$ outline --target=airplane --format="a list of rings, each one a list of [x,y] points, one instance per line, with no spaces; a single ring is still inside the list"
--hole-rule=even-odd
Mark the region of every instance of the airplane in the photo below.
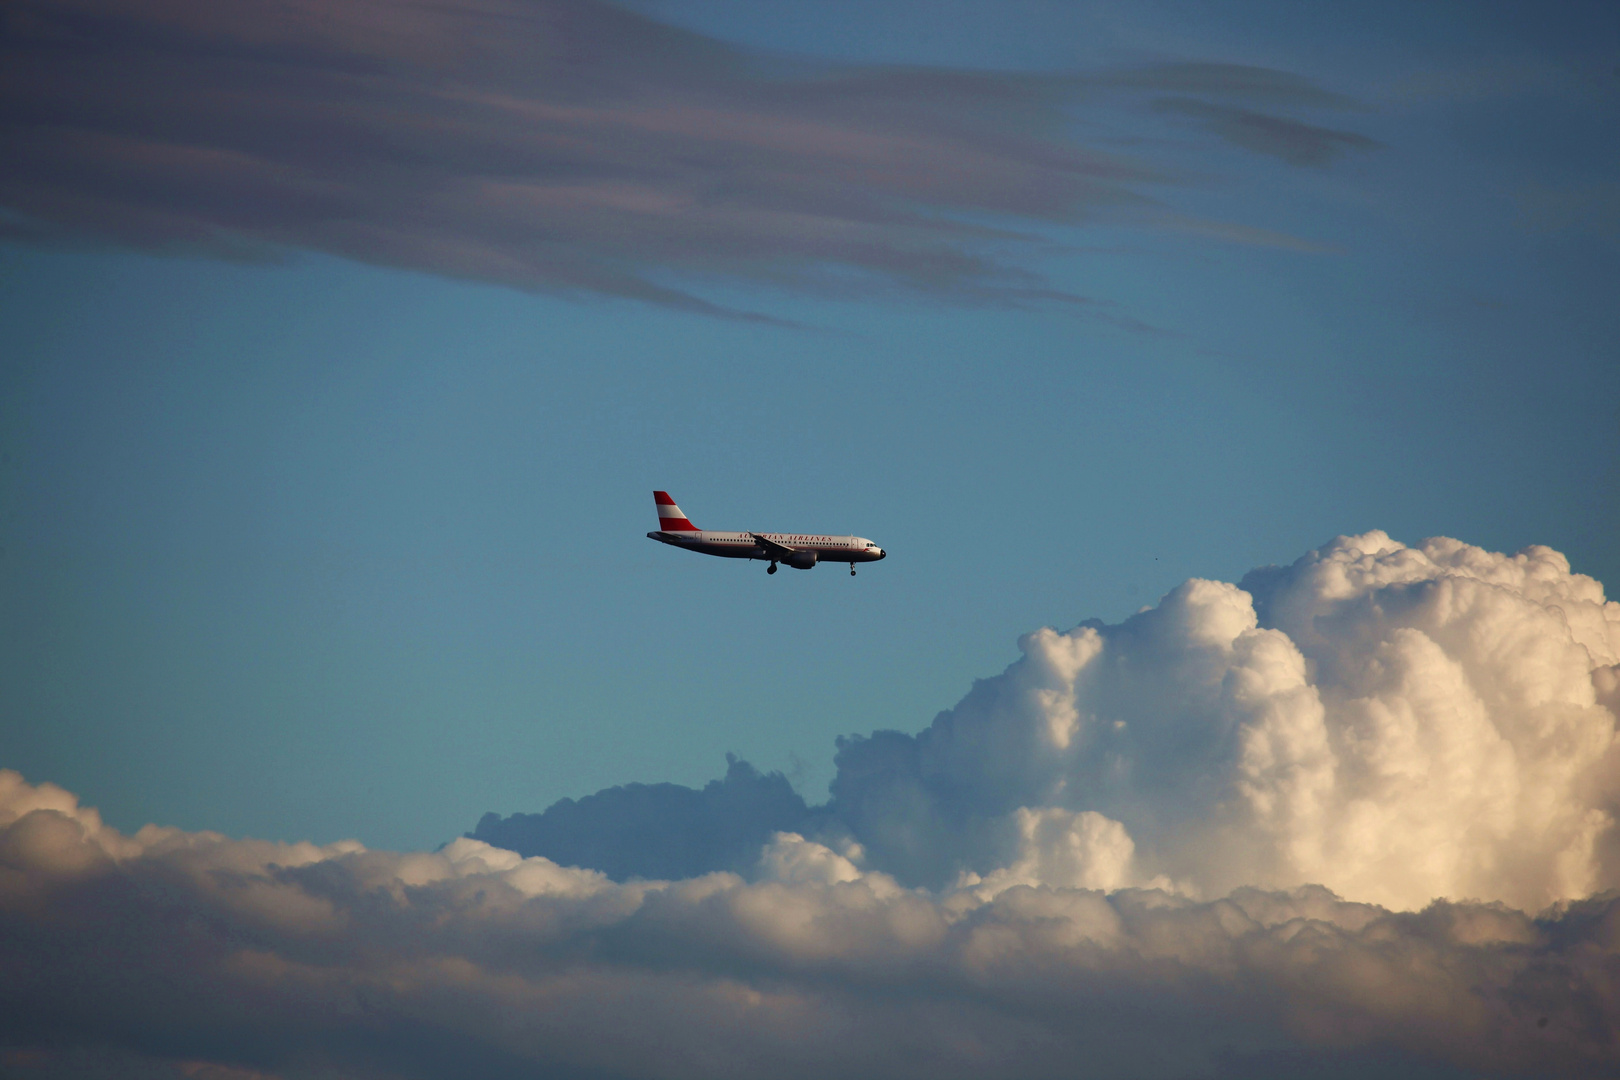
[[[742,532],[716,532],[700,530],[682,513],[667,492],[655,490],[654,495],[660,529],[646,535],[659,542],[709,555],[770,561],[767,574],[776,574],[779,562],[797,569],[811,569],[819,562],[849,562],[851,576],[856,575],[855,563],[877,561],[886,557],[886,552],[870,540],[855,536]]]

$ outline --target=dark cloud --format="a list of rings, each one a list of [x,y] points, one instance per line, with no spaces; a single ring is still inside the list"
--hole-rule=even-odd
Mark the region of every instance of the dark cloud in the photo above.
[[[1157,891],[1014,886],[995,895],[913,893],[794,836],[776,837],[752,880],[722,873],[680,882],[613,884],[601,876],[459,840],[439,853],[393,854],[346,846],[279,845],[153,828],[124,838],[58,790],[0,776],[0,1061],[8,1078],[125,1076],[231,1080],[319,1077],[800,1077],[1033,1078],[1351,1075],[1358,1065],[1385,1075],[1611,1076],[1614,1072],[1620,900],[1602,897],[1532,917],[1495,904],[1438,902],[1412,914],[1344,901],[1319,888],[1237,891],[1206,903]]]
[[[1070,222],[1122,207],[1152,206],[1143,189],[1163,176],[1151,166],[1077,144],[1069,130],[1076,97],[1103,87],[1199,93],[1312,106],[1337,106],[1340,100],[1295,75],[1219,64],[1162,65],[1099,80],[920,69],[838,69],[770,60],[593,0],[354,0],[338,5],[308,0],[12,0],[0,36],[0,204],[12,212],[0,229],[9,237],[110,238],[127,244],[262,259],[288,247],[534,289],[623,297],[710,314],[725,313],[690,289],[708,276],[838,292],[889,285],[975,302],[1045,301],[1058,294],[1016,262],[1031,238],[985,221]],[[1351,137],[1244,113],[1208,121],[1261,151],[1313,162]]]
[[[560,864],[598,869],[614,879],[682,879],[716,871],[744,871],[756,862],[761,848],[774,832],[813,832],[821,815],[812,813],[781,772],[762,774],[748,763],[728,755],[727,775],[698,790],[674,784],[631,784],[610,788],[580,799],[562,799],[539,814],[485,815],[469,837],[527,856],[542,856]]]
[[[1156,111],[1190,117],[1200,122],[1213,133],[1246,150],[1275,157],[1295,166],[1324,166],[1347,151],[1375,149],[1380,145],[1375,141],[1357,133],[1322,127],[1256,111],[1192,98],[1170,97],[1154,100],[1153,107]]]

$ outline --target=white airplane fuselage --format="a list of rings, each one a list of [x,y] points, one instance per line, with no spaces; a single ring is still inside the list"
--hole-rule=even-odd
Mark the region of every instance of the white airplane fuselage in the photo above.
[[[817,552],[818,562],[870,562],[885,558],[885,553],[872,542],[862,537],[804,534],[698,531],[667,532],[662,530],[648,533],[648,537],[664,543],[715,556],[764,560],[772,560],[769,550],[756,539],[762,538],[782,547]]]
[[[886,552],[871,540],[852,535],[804,534],[699,530],[682,514],[665,492],[657,492],[654,497],[663,528],[646,534],[650,538],[669,545],[713,556],[768,561],[774,574],[777,562],[799,569],[809,569],[821,562],[849,563],[853,574],[854,564],[878,561],[886,557]]]

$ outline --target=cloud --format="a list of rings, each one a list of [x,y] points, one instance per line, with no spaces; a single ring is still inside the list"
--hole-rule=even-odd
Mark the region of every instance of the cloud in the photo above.
[[[1065,633],[1043,628],[1020,641],[1024,656],[999,676],[977,682],[963,701],[916,736],[889,731],[842,741],[829,811],[878,866],[909,884],[941,887],[964,873],[984,875],[1014,866],[1062,865],[1105,886],[1167,882],[1190,894],[1215,898],[1245,884],[1287,889],[1310,883],[1393,908],[1415,910],[1437,897],[1482,899],[1530,909],[1620,886],[1615,691],[1620,660],[1620,607],[1552,550],[1537,546],[1510,557],[1440,538],[1410,548],[1378,532],[1339,539],[1291,566],[1254,571],[1239,585],[1193,579],[1120,626],[1087,623]]]
[[[0,42],[0,148],[9,163],[0,178],[0,236],[38,241],[92,238],[235,258],[273,258],[290,248],[542,291],[629,298],[694,312],[773,320],[713,304],[694,291],[706,280],[765,282],[792,289],[858,294],[882,285],[973,303],[1080,301],[1076,309],[1130,325],[1130,318],[1058,291],[1019,261],[1044,249],[1040,227],[1124,210],[1151,222],[1166,170],[1077,142],[1072,112],[1083,102],[1169,89],[1215,128],[1248,148],[1315,165],[1360,137],[1212,104],[1194,95],[1307,108],[1342,108],[1342,100],[1296,75],[1228,64],[1167,64],[1099,75],[1034,76],[921,68],[838,68],[757,55],[594,0],[353,0],[338,7],[312,0],[20,0],[7,6]]]
[[[150,826],[124,836],[65,790],[0,771],[0,1062],[12,1076],[322,1077],[786,1077],[1609,1076],[1620,1070],[1620,904],[1614,834],[1620,607],[1547,547],[1504,556],[1443,538],[1408,547],[1378,532],[1338,539],[1287,567],[1261,568],[1236,585],[1193,579],[1125,623],[1027,634],[1021,658],[915,736],[887,731],[842,742],[831,803],[814,809],[740,761],[701,793],[659,785],[619,788],[524,819],[480,823],[629,864],[652,858],[634,828],[660,814],[697,827],[691,865],[736,864],[674,880],[627,880],[462,838],[431,854],[370,851],[358,844],[277,844]],[[770,831],[745,863],[737,853],[777,811],[800,817],[804,831]]]
[[[533,816],[485,817],[474,837],[609,870],[616,878],[665,876],[678,850],[683,873],[741,869],[773,829],[862,852],[863,864],[911,887],[996,889],[1019,883],[1105,889],[1149,885],[1213,899],[1243,885],[1285,890],[1311,884],[1398,910],[1417,910],[1438,897],[1503,902],[1526,911],[1620,887],[1620,747],[1620,605],[1544,546],[1505,556],[1439,537],[1410,547],[1377,532],[1338,539],[1287,567],[1255,570],[1239,585],[1193,579],[1122,624],[1039,630],[1021,639],[1022,658],[998,676],[977,681],[961,702],[916,735],[890,730],[840,740],[829,803],[807,808],[778,773],[763,777],[740,761],[702,793],[667,785],[616,789]]]
[[[0,773],[0,1035],[9,1076],[145,1075],[179,1077],[415,1076],[715,1077],[851,1075],[897,1077],[1278,1076],[1377,1065],[1384,1075],[1608,1075],[1614,1070],[1620,900],[1578,901],[1535,918],[1499,904],[1438,902],[1412,914],[1344,900],[1317,886],[1283,892],[1241,888],[1208,902],[1164,891],[1011,885],[989,894],[971,887],[920,893],[800,835],[777,834],[749,877],[721,872],[679,882],[626,882],[460,839],[435,854],[372,852],[355,845],[278,845],[151,827],[123,837],[62,791]]]
[[[773,833],[810,829],[817,818],[781,773],[762,774],[747,762],[729,756],[726,776],[697,790],[674,784],[629,784],[604,790],[578,800],[562,799],[539,814],[485,815],[469,837],[528,856],[542,856],[566,864],[598,868],[615,879],[692,877],[718,870],[743,870],[752,865]]]
[[[1244,149],[1269,155],[1296,166],[1325,166],[1349,150],[1372,150],[1380,145],[1364,135],[1314,125],[1249,109],[1217,104],[1192,98],[1167,97],[1154,100],[1153,108],[1160,112],[1185,116],[1201,122],[1211,132]]]

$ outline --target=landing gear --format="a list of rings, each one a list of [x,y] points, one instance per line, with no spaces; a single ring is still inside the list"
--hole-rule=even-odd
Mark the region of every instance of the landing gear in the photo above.
[[[768,566],[767,573],[770,574],[774,574],[778,571],[777,563],[773,562]]]
[[[855,564],[852,562],[850,565],[850,576],[856,576]]]

